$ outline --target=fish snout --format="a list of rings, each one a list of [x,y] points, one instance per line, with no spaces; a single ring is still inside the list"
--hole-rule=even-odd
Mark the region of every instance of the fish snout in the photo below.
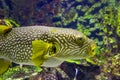
[[[89,43],[90,49],[89,53],[90,57],[92,57],[96,54],[95,50],[97,46],[96,45],[96,44],[93,40],[89,39],[90,40]]]

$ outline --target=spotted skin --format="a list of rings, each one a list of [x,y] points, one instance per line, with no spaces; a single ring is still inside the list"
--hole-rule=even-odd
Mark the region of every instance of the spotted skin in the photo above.
[[[72,29],[64,28],[59,28],[43,26],[28,26],[30,27],[26,27],[14,28],[9,32],[5,34],[0,36],[0,57],[3,58],[7,59],[19,64],[28,64],[30,65],[34,63],[31,61],[32,51],[32,41],[37,40],[42,40],[49,43],[57,44],[58,46],[57,52],[56,50],[55,53],[54,57],[59,58],[61,60],[74,59],[78,59],[87,57],[91,56],[92,52],[91,52],[93,44],[94,46],[95,44],[92,40],[88,39],[85,35],[78,31]],[[47,51],[49,52],[45,54],[49,54],[51,52]]]

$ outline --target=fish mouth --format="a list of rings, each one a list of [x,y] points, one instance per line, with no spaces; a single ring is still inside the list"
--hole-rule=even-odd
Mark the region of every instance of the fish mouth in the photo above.
[[[89,39],[89,43],[90,47],[89,45],[90,51],[89,52],[89,56],[92,57],[96,54],[95,51],[96,47],[97,47],[95,42],[93,40]]]

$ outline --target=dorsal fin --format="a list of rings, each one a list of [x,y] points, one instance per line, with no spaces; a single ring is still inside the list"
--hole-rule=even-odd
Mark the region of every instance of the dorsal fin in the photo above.
[[[12,27],[4,25],[0,25],[0,35],[5,34],[13,29],[12,28]]]

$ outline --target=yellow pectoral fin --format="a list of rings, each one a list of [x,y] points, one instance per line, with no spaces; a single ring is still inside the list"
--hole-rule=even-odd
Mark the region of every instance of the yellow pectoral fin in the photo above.
[[[44,53],[45,52],[47,51],[50,46],[52,46],[52,44],[45,42],[41,40],[36,40],[32,41],[33,54],[36,54],[40,52],[41,53],[38,55],[43,55]],[[40,51],[43,51],[43,53],[42,52]]]
[[[41,51],[37,53],[33,53],[31,58],[32,60],[38,58],[38,57],[41,58],[44,53],[44,51]]]
[[[0,25],[0,34],[4,34],[9,31],[12,30],[12,27],[11,27],[4,25]]]
[[[11,65],[11,62],[3,59],[0,59],[0,75],[4,73],[6,70],[7,72],[7,68],[8,70],[10,63]]]
[[[32,41],[32,49],[33,49],[32,53],[33,51],[31,59],[34,63],[36,66],[40,66],[43,62],[45,60],[43,56],[46,55],[48,49],[52,44],[45,42],[41,40],[36,40]]]
[[[43,54],[43,51],[40,51],[40,52],[32,55],[31,59],[35,65],[35,66],[39,66],[42,65],[42,64],[44,60],[45,59],[41,57],[44,57],[40,54]]]
[[[32,60],[35,65],[36,66],[40,67],[42,65],[44,61],[44,59],[42,59],[39,57],[33,59]]]

